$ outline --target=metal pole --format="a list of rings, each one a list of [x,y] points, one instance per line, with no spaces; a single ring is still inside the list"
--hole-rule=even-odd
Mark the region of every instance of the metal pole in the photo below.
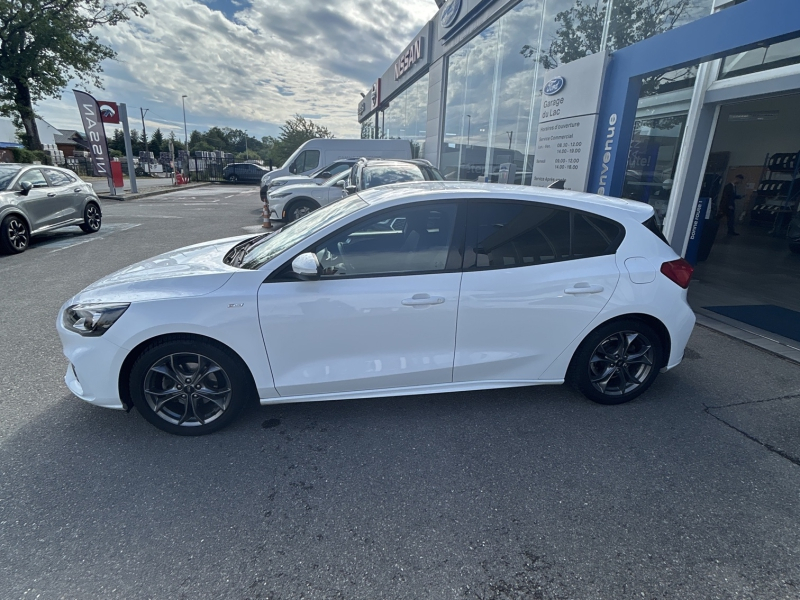
[[[135,167],[133,159],[133,154],[128,121],[127,108],[125,103],[121,103],[119,106],[120,119],[123,127],[124,139],[129,175],[131,191],[134,194],[138,192],[136,180]]]
[[[188,154],[189,149],[188,144],[188,138],[186,122],[185,107],[185,100],[188,96],[184,95],[182,96],[183,118],[184,122],[185,140],[185,150]]]
[[[246,155],[246,160],[249,160],[248,141],[247,138],[247,130],[245,130],[245,137]]]

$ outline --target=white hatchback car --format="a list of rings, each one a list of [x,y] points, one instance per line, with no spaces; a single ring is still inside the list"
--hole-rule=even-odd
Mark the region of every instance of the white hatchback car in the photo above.
[[[692,269],[656,234],[650,205],[579,193],[516,186],[430,182],[388,186],[355,194],[314,212],[274,233],[198,244],[128,267],[90,286],[63,305],[56,323],[69,364],[65,380],[72,393],[93,404],[116,409],[136,407],[147,420],[167,432],[189,435],[208,433],[229,424],[249,398],[258,397],[262,404],[448,392],[571,382],[589,398],[603,404],[618,404],[636,397],[651,385],[658,374],[680,363],[696,318],[685,300]]]
[[[284,187],[279,187],[269,192],[268,198],[270,217],[280,221],[294,221],[322,206],[327,205],[345,196],[344,187],[350,175],[349,170],[332,176],[321,184],[316,184],[313,179],[306,183],[289,185]]]

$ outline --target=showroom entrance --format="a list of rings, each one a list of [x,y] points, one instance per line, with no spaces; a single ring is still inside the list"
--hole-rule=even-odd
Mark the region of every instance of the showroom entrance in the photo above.
[[[694,279],[689,294],[690,303],[697,312],[723,321],[732,320],[775,335],[779,341],[800,347],[800,254],[792,251],[787,235],[792,219],[797,225],[800,194],[800,93],[777,96],[722,105],[703,179],[700,196],[710,198],[710,204]]]

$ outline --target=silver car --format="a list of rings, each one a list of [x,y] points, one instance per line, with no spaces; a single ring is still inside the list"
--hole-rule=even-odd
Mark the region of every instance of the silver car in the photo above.
[[[102,217],[99,200],[91,185],[81,180],[72,172],[62,168],[39,165],[9,164],[0,164],[0,251],[7,253],[20,253],[27,249],[32,235],[63,227],[78,225],[85,233],[94,233],[100,229]]]

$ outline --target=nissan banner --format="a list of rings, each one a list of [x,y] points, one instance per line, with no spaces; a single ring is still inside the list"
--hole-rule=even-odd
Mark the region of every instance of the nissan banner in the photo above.
[[[112,179],[108,147],[100,110],[98,103],[91,95],[81,91],[73,90],[78,104],[82,121],[88,141],[93,163],[94,176],[104,176],[108,177],[110,193],[115,194],[115,188]]]

